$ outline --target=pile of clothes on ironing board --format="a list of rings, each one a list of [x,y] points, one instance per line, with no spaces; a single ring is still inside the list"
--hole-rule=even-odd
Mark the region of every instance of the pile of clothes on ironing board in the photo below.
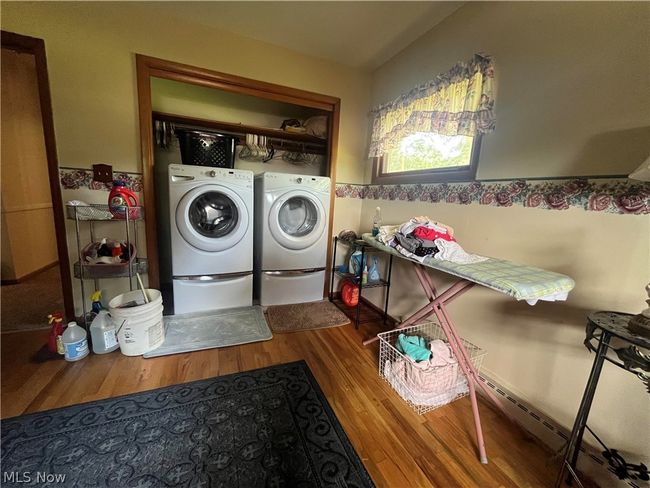
[[[384,244],[392,247],[402,254],[423,263],[430,258],[449,261],[459,264],[471,264],[487,260],[487,257],[467,253],[454,238],[454,229],[445,224],[431,220],[428,216],[413,217],[408,221],[400,225],[386,225],[379,228],[378,240]]]

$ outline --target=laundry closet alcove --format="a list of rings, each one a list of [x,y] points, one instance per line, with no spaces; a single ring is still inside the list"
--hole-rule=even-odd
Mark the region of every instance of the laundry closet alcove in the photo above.
[[[152,288],[160,288],[170,299],[172,275],[171,264],[169,165],[182,163],[178,132],[187,131],[203,131],[220,134],[233,139],[234,151],[234,169],[249,170],[256,174],[264,172],[291,173],[329,177],[331,182],[328,215],[326,224],[327,242],[327,258],[326,269],[330,269],[331,242],[339,119],[340,99],[334,97],[136,54],[141,151],[142,155],[144,202],[146,218],[146,238],[149,263],[149,283]],[[325,116],[327,123],[327,138],[280,129],[284,120],[303,119]],[[247,158],[243,155],[253,140],[257,143],[251,147],[268,147],[263,158]],[[326,295],[330,283],[326,272],[322,296]]]

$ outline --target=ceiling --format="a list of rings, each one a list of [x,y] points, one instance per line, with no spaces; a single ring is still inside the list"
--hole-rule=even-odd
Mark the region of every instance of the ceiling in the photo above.
[[[156,2],[155,7],[159,13],[187,21],[236,33],[240,35],[291,49],[305,54],[338,62],[352,67],[370,70],[376,68],[396,54],[459,8],[465,2],[429,2],[371,1],[349,2],[342,1],[326,2],[284,2],[280,1],[260,2],[251,1],[227,2],[171,2]]]

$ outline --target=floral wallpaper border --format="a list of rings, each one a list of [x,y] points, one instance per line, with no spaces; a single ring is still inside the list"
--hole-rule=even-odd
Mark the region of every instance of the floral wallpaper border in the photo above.
[[[436,203],[448,203],[465,205],[474,204],[508,207],[515,205],[554,210],[564,210],[570,208],[583,208],[583,210],[623,214],[650,214],[650,183],[621,178],[577,178],[533,180],[521,179],[481,182],[392,185],[368,185],[336,183],[336,194],[337,198],[349,198],[383,200],[416,201]],[[94,181],[92,170],[61,167],[59,172],[62,188],[68,190],[85,189],[109,191],[113,185]],[[141,173],[114,172],[114,178],[126,182],[127,186],[134,191],[139,192],[143,189]]]
[[[520,205],[525,207],[555,210],[564,210],[570,208],[582,208],[589,211],[605,212],[623,214],[650,214],[650,183],[631,180],[624,178],[569,178],[565,179],[530,180],[523,179],[481,182],[393,185],[361,185],[336,183],[336,196],[340,198],[352,198],[382,200],[417,201],[436,203],[448,203],[466,205],[475,204],[505,207]]]
[[[104,183],[93,180],[93,173],[92,169],[88,169],[59,167],[59,174],[61,186],[65,190],[70,190],[85,189],[111,191],[112,187],[112,183]],[[114,171],[113,176],[115,180],[124,181],[129,189],[138,192],[143,191],[142,176],[140,173],[134,173]]]

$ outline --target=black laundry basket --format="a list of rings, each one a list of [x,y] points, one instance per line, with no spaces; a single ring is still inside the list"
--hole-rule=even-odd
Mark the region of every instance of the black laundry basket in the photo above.
[[[175,131],[179,141],[182,163],[188,165],[207,166],[211,167],[234,168],[235,144],[235,138],[231,136],[203,131],[177,128]]]

